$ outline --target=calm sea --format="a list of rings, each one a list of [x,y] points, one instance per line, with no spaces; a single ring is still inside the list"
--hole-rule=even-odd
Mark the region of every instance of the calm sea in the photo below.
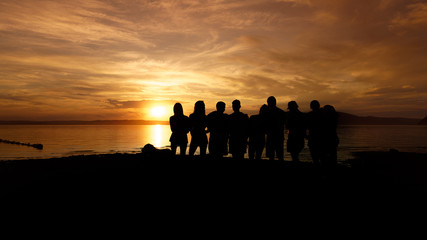
[[[171,131],[169,125],[0,125],[0,139],[15,141],[34,144],[39,143],[44,145],[43,151],[28,146],[0,143],[0,160],[11,160],[45,158],[59,157],[75,155],[82,155],[112,153],[138,153],[144,145],[149,143],[159,148],[168,148]],[[427,126],[410,125],[388,126],[390,125],[379,126],[375,125],[351,126],[340,126],[338,130],[340,141],[338,152],[339,162],[352,158],[351,153],[357,151],[369,151],[376,150],[387,151],[392,148],[402,151],[427,153]],[[306,146],[301,155],[301,161],[310,161],[310,155]],[[289,154],[285,154],[285,160],[290,160]]]

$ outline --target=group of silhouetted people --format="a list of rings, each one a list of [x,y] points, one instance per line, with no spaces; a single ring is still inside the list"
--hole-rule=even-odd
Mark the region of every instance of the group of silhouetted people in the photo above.
[[[198,147],[201,156],[205,156],[208,148],[211,159],[219,159],[231,152],[233,159],[243,159],[246,152],[250,159],[260,160],[265,148],[266,156],[271,160],[284,160],[285,133],[287,129],[286,151],[290,153],[292,161],[298,162],[300,153],[305,145],[306,138],[314,166],[329,166],[337,164],[337,148],[339,141],[336,129],[338,116],[333,106],[327,104],[321,108],[318,100],[313,100],[310,104],[311,111],[307,113],[300,112],[295,101],[288,102],[288,112],[278,108],[275,96],[270,96],[267,100],[267,104],[262,105],[258,114],[250,116],[240,111],[241,105],[240,100],[234,100],[232,104],[233,114],[225,114],[226,103],[219,101],[216,105],[216,110],[206,115],[204,101],[197,101],[194,106],[194,111],[188,117],[184,115],[182,106],[179,102],[174,105],[174,115],[170,117],[170,125],[172,133],[170,138],[172,154],[175,154],[179,146],[181,155],[185,155],[188,142],[187,136],[188,132],[192,135],[188,154],[192,157]],[[210,134],[209,140],[206,133]]]

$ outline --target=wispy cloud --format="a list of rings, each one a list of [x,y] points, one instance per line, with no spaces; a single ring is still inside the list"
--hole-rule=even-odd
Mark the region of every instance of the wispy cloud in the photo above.
[[[0,115],[1,119],[26,118],[55,119],[144,118],[144,111],[139,110],[156,101],[183,102],[186,112],[191,112],[195,100],[205,100],[208,109],[212,111],[217,100],[229,102],[238,97],[243,102],[242,111],[257,111],[269,95],[276,95],[280,104],[285,105],[290,100],[297,100],[302,110],[308,110],[308,103],[316,98],[323,104],[334,104],[338,110],[345,110],[357,114],[377,113],[386,117],[399,113],[422,118],[426,113],[420,106],[426,105],[427,87],[425,79],[427,71],[424,65],[427,60],[427,34],[424,30],[427,24],[427,4],[422,1],[394,0],[354,1],[264,0],[232,1],[220,0],[198,1],[194,0],[174,1],[82,1],[21,0],[0,2],[0,80],[2,91],[0,107],[5,110]]]

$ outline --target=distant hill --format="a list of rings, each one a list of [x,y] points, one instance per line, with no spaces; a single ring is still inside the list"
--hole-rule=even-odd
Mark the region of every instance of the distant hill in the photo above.
[[[339,116],[339,124],[346,125],[414,125],[419,124],[420,120],[421,119],[405,118],[389,118],[385,117],[363,116],[358,116],[351,114],[340,112],[338,112]]]
[[[94,121],[0,121],[0,125],[169,125],[169,121],[138,120],[98,120]],[[413,125],[420,124],[427,125],[427,117],[421,120],[420,119],[406,118],[388,118],[384,117],[364,116],[359,116],[347,113],[342,112],[338,112],[339,116],[339,124],[344,125]]]
[[[170,121],[163,121],[141,120],[96,120],[94,121],[0,121],[0,125],[168,125]]]
[[[425,118],[418,122],[419,125],[427,125],[427,115]]]

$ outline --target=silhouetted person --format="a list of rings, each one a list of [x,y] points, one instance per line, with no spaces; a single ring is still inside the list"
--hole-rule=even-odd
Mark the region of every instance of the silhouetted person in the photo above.
[[[323,123],[322,112],[320,108],[320,104],[317,100],[313,100],[310,104],[311,111],[307,115],[307,125],[308,135],[307,137],[308,141],[308,145],[313,163],[314,166],[317,167],[320,165],[320,161],[322,153],[322,146],[323,142],[322,138],[324,137],[323,132]]]
[[[330,105],[325,105],[322,112],[323,118],[324,139],[323,150],[323,155],[321,160],[321,164],[326,168],[330,168],[334,167],[337,163],[337,148],[339,143],[339,139],[337,133],[337,129],[338,115],[334,107]]]
[[[291,155],[292,161],[297,162],[299,161],[299,155],[303,148],[304,148],[306,131],[306,123],[304,114],[298,109],[298,104],[294,101],[290,101],[288,104],[288,110],[286,122],[286,127],[288,130],[287,146],[287,150]]]
[[[243,159],[246,152],[247,147],[248,133],[249,118],[247,114],[240,112],[241,104],[239,100],[234,100],[232,103],[232,107],[234,112],[230,115],[228,120],[229,138],[229,151],[234,159]]]
[[[207,118],[205,112],[205,105],[203,101],[197,101],[195,104],[193,113],[189,115],[190,123],[190,129],[191,139],[189,153],[190,156],[193,156],[198,146],[200,150],[200,156],[205,156],[208,143],[207,134],[206,136]]]
[[[209,152],[213,159],[221,159],[223,156],[228,154],[228,149],[227,145],[228,139],[228,126],[227,128],[228,115],[224,113],[226,104],[221,101],[216,104],[216,111],[211,112],[207,115],[208,131],[210,133],[209,146]]]
[[[166,160],[170,159],[174,155],[171,150],[167,149],[158,149],[151,144],[146,144],[141,150],[142,159],[147,160]]]
[[[255,115],[251,115],[249,119],[249,141],[248,154],[250,160],[257,159],[255,160],[260,160],[265,146],[266,124],[266,116],[268,111],[268,107],[265,103],[260,109],[259,114]]]
[[[270,96],[267,100],[268,107],[267,120],[266,122],[267,126],[266,154],[270,160],[274,160],[275,156],[280,160],[284,160],[284,133],[286,113],[281,109],[276,106],[276,99],[274,96]]]
[[[190,129],[190,124],[189,119],[188,117],[184,115],[182,106],[180,103],[176,103],[173,108],[174,114],[175,115],[171,116],[169,122],[170,122],[170,126],[172,133],[170,139],[172,152],[175,156],[178,145],[180,148],[180,155],[185,155],[187,147],[188,140],[187,135]]]

